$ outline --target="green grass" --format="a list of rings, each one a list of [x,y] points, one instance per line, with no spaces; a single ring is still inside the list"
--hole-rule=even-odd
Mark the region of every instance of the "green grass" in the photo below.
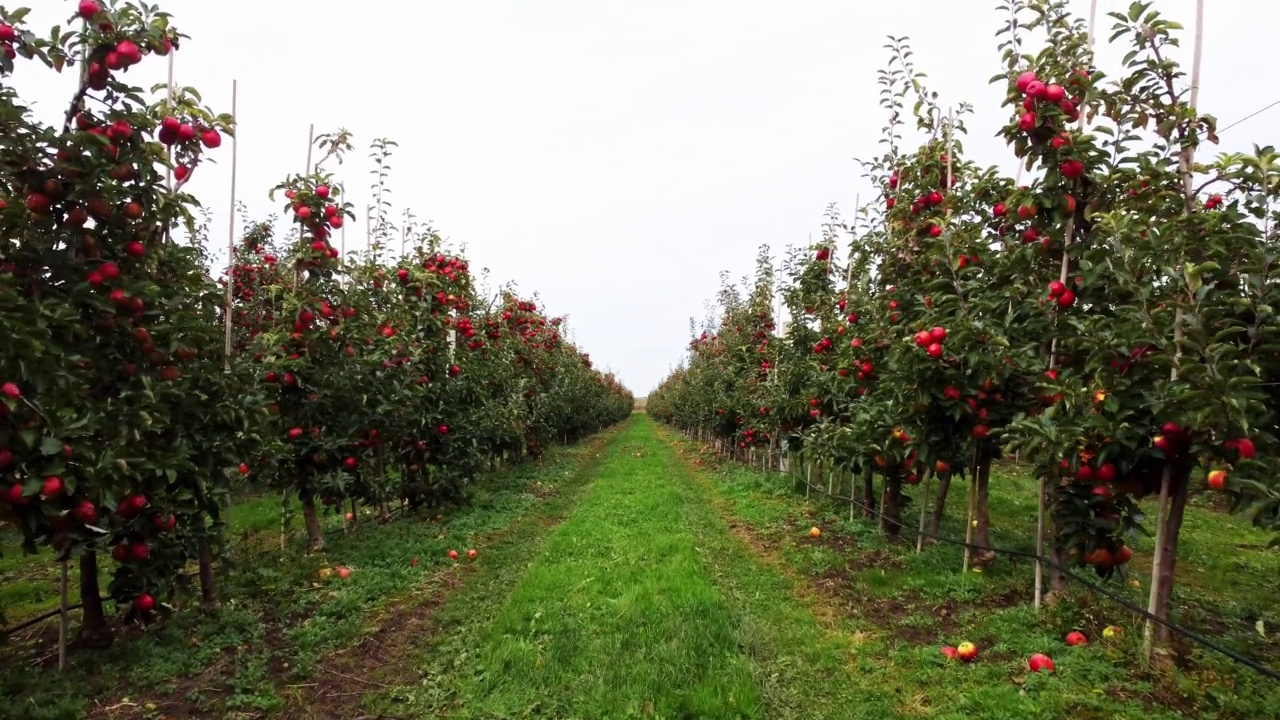
[[[543,463],[512,468],[477,486],[471,502],[439,519],[406,518],[384,525],[365,522],[345,536],[336,517],[329,518],[330,547],[323,555],[303,558],[298,537],[278,549],[279,498],[244,500],[233,513],[238,564],[223,582],[230,601],[212,613],[188,610],[140,636],[128,631],[110,651],[78,653],[67,675],[25,667],[43,648],[24,642],[0,650],[0,697],[9,718],[291,717],[298,718],[370,717],[483,719],[701,719],[934,720],[1269,718],[1280,702],[1277,685],[1210,653],[1193,652],[1177,666],[1139,663],[1140,625],[1109,601],[1078,591],[1037,616],[1030,604],[1032,565],[1002,558],[982,573],[960,573],[960,550],[950,545],[887,545],[875,526],[816,496],[806,500],[785,477],[722,462],[637,412],[619,432],[551,453]],[[1176,602],[1178,619],[1249,655],[1276,666],[1278,553],[1263,549],[1267,536],[1197,500],[1188,514]],[[991,504],[995,544],[1028,548],[1033,527],[1035,484],[1008,466],[993,476]],[[3,571],[47,590],[48,567],[9,558]],[[943,533],[962,537],[966,486],[956,484]],[[972,665],[944,661],[940,646],[977,642],[981,657]],[[1024,664],[1033,652],[1049,653],[1058,665],[1053,675],[1031,675]],[[318,569],[340,564],[353,568],[351,578],[317,580]],[[481,552],[477,562],[450,563],[444,553],[473,547]],[[1061,639],[1073,628],[1087,632],[1091,645],[1069,649]],[[1119,639],[1104,640],[1099,629],[1111,623],[1125,628]],[[1150,541],[1143,541],[1132,565],[1144,569]],[[1140,601],[1144,592],[1120,583],[1123,592]],[[49,600],[34,592],[26,608]]]
[[[1253,718],[1269,716],[1280,703],[1278,685],[1216,654],[1183,646],[1190,654],[1178,669],[1146,666],[1138,662],[1141,624],[1111,601],[1077,589],[1038,618],[1030,604],[1034,567],[1029,561],[1002,559],[982,573],[961,574],[962,548],[934,543],[916,555],[913,542],[890,548],[874,525],[857,517],[850,521],[847,507],[815,496],[806,500],[784,476],[718,461],[692,443],[682,443],[686,453],[702,462],[729,515],[741,519],[753,539],[801,580],[842,606],[842,614],[866,632],[870,670],[861,681],[872,687],[900,688],[904,716],[934,718],[1135,718],[1142,717]],[[1262,549],[1270,536],[1210,507],[1203,497],[1188,511],[1181,549],[1175,619],[1259,661],[1280,666],[1280,646],[1271,631],[1279,622],[1280,553]],[[992,541],[999,546],[1033,549],[1036,485],[1009,466],[994,474],[991,485]],[[1149,571],[1150,539],[1139,540],[1132,569],[1138,589],[1119,581],[1115,589],[1139,605],[1145,605],[1145,576]],[[942,534],[963,539],[967,485],[953,486]],[[966,666],[943,663],[940,646],[975,641],[982,650],[982,661]],[[1059,670],[1052,676],[1029,675],[1023,663],[1035,651],[1052,655]],[[1093,641],[1087,648],[1068,648],[1061,638],[1079,628]],[[1119,640],[1103,640],[1101,628],[1113,624],[1125,629]],[[824,530],[819,541],[806,536],[813,524]],[[1261,637],[1254,626],[1263,619],[1269,636]],[[915,508],[906,514],[914,527]]]
[[[223,579],[224,604],[212,612],[191,608],[140,634],[124,628],[112,649],[75,652],[68,672],[60,675],[55,668],[29,669],[31,662],[48,665],[51,652],[45,637],[0,647],[0,700],[13,718],[79,718],[94,710],[94,717],[159,717],[164,714],[230,718],[262,717],[310,702],[306,694],[338,678],[330,669],[370,636],[382,618],[412,611],[486,561],[489,542],[498,542],[515,522],[555,511],[587,477],[580,471],[595,459],[597,443],[590,441],[568,448],[554,448],[543,462],[510,468],[473,487],[468,504],[444,511],[439,519],[401,518],[387,525],[364,521],[346,535],[336,514],[325,516],[329,546],[324,553],[304,557],[301,538],[292,534],[283,553],[279,546],[280,498],[260,498],[236,504],[232,512],[235,564]],[[47,587],[48,567],[16,556],[7,570],[38,588]],[[447,550],[475,548],[481,553],[475,563],[449,561]],[[350,578],[319,578],[319,570],[339,565],[351,568]],[[50,602],[41,592],[37,602]]]

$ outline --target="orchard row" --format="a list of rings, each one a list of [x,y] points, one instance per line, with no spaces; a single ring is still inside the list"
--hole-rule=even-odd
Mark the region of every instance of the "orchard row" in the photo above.
[[[415,233],[410,248],[394,256],[378,243],[362,257],[340,257],[333,234],[354,216],[336,180],[321,167],[347,147],[345,135],[321,141],[322,163],[281,183],[287,228],[253,224],[236,245],[228,276],[211,273],[193,198],[181,188],[234,126],[232,117],[214,114],[187,93],[147,105],[125,77],[131,67],[178,50],[183,39],[166,15],[147,5],[84,0],[68,31],[34,34],[24,25],[25,11],[0,9],[0,76],[31,71],[30,59],[83,78],[64,121],[53,127],[37,121],[8,84],[0,88],[0,321],[0,519],[20,530],[27,553],[49,546],[59,562],[79,558],[84,643],[107,643],[113,635],[99,587],[100,563],[110,556],[109,597],[138,619],[148,619],[196,576],[204,600],[216,601],[229,489],[233,483],[278,491],[300,506],[311,551],[324,546],[321,515],[363,503],[384,521],[397,511],[465,500],[465,487],[498,462],[540,455],[549,445],[583,437],[625,418],[633,408],[631,394],[565,338],[563,322],[511,291],[483,297],[467,262],[428,230]]]
[[[936,478],[937,503],[928,528],[936,533],[953,476],[972,482],[974,543],[989,549],[986,502],[990,463],[1016,451],[1042,478],[1045,553],[1061,564],[1088,565],[1104,579],[1124,572],[1139,525],[1138,500],[1156,499],[1152,610],[1167,619],[1182,511],[1194,486],[1226,492],[1262,526],[1279,529],[1280,481],[1276,424],[1280,385],[1276,213],[1280,166],[1273,147],[1198,162],[1197,150],[1217,140],[1215,118],[1197,113],[1184,71],[1168,57],[1179,27],[1141,4],[1110,16],[1112,40],[1133,46],[1113,79],[1095,64],[1088,29],[1057,0],[1005,0],[999,47],[1005,65],[993,81],[1007,90],[1008,124],[999,130],[1024,169],[1015,180],[965,158],[965,104],[952,113],[941,109],[903,41],[891,41],[892,60],[880,76],[885,152],[862,166],[883,195],[846,226],[832,212],[823,242],[788,258],[781,291],[791,323],[778,333],[775,271],[766,248],[760,254],[754,288],[725,287],[719,297],[723,315],[692,340],[688,361],[648,398],[648,412],[678,427],[709,432],[742,448],[783,446],[860,477],[860,501],[894,539],[902,532],[904,496],[915,492],[918,507]],[[1066,577],[1045,565],[1051,591],[1063,589]],[[978,551],[978,565],[994,562],[995,553]]]

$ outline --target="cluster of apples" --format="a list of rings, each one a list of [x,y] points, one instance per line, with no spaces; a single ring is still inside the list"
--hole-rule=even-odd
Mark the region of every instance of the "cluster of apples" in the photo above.
[[[924,348],[928,356],[935,359],[941,358],[944,352],[943,343],[947,336],[947,332],[945,328],[940,326],[936,326],[929,330],[921,330],[915,334],[914,341],[917,346]]]

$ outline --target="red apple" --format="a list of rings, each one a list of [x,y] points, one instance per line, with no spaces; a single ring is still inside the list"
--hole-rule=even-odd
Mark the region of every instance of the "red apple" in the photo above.
[[[978,652],[977,646],[970,642],[962,642],[956,649],[957,656],[961,661],[968,662],[972,662],[977,658]]]
[[[1075,646],[1087,644],[1087,639],[1085,635],[1078,631],[1069,632],[1065,637],[1065,642],[1070,646]]]
[[[457,560],[459,556],[458,552],[452,549],[448,551],[448,557],[453,560]]]
[[[1028,667],[1031,672],[1053,672],[1055,668],[1053,661],[1045,654],[1037,653],[1030,656],[1028,663]]]
[[[64,484],[60,477],[55,476],[51,476],[44,479],[41,488],[40,494],[47,499],[52,499],[61,496],[64,490]]]
[[[139,595],[134,599],[133,604],[134,609],[140,612],[151,612],[155,607],[156,603],[154,598],[148,594],[144,593]]]
[[[76,520],[85,525],[92,525],[98,521],[98,514],[96,506],[91,502],[87,500],[82,500],[72,509],[71,513]]]
[[[467,558],[473,560],[477,557],[478,553],[475,549],[469,549],[467,552]]]

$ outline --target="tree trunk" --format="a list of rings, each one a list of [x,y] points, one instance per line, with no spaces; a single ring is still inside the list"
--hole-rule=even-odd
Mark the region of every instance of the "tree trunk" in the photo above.
[[[942,521],[945,511],[949,488],[951,482],[952,474],[948,472],[946,473],[941,473],[937,475],[938,482],[937,493],[934,499],[934,504],[928,527],[928,532],[932,535],[938,535],[940,531]]]
[[[874,480],[874,470],[872,464],[868,461],[864,467],[862,480],[863,484],[862,491],[862,500],[863,506],[862,513],[863,517],[869,520],[873,518],[875,514],[877,506],[875,497]]]
[[[882,528],[891,544],[900,541],[902,527],[901,514],[901,475],[896,470],[885,474],[885,488],[883,502]]]
[[[307,548],[308,553],[324,550],[325,541],[315,505],[314,496],[310,491],[301,493],[301,499],[304,521],[308,539]]]
[[[219,603],[213,565],[213,555],[211,546],[207,537],[202,534],[198,543],[199,576],[202,600],[205,605],[212,607]],[[199,522],[204,526],[204,519]]]
[[[99,578],[95,551],[85,551],[80,558],[80,596],[83,609],[82,620],[79,636],[79,643],[82,647],[93,648],[105,648],[112,644],[114,637],[113,631],[106,620],[99,585]]]
[[[974,480],[977,484],[976,488],[977,494],[974,519],[976,523],[972,544],[978,548],[973,555],[973,563],[975,567],[985,567],[995,560],[996,554],[991,549],[991,544],[989,534],[989,479],[992,459],[990,455],[984,454],[979,461]]]
[[[1168,622],[1171,618],[1172,596],[1179,538],[1188,498],[1190,466],[1185,462],[1179,464],[1174,470],[1171,482],[1169,504],[1162,537],[1162,548],[1158,570],[1157,599],[1154,614],[1159,619]],[[1172,631],[1164,625],[1158,624],[1155,629],[1156,640],[1162,644],[1167,644],[1171,638]]]

